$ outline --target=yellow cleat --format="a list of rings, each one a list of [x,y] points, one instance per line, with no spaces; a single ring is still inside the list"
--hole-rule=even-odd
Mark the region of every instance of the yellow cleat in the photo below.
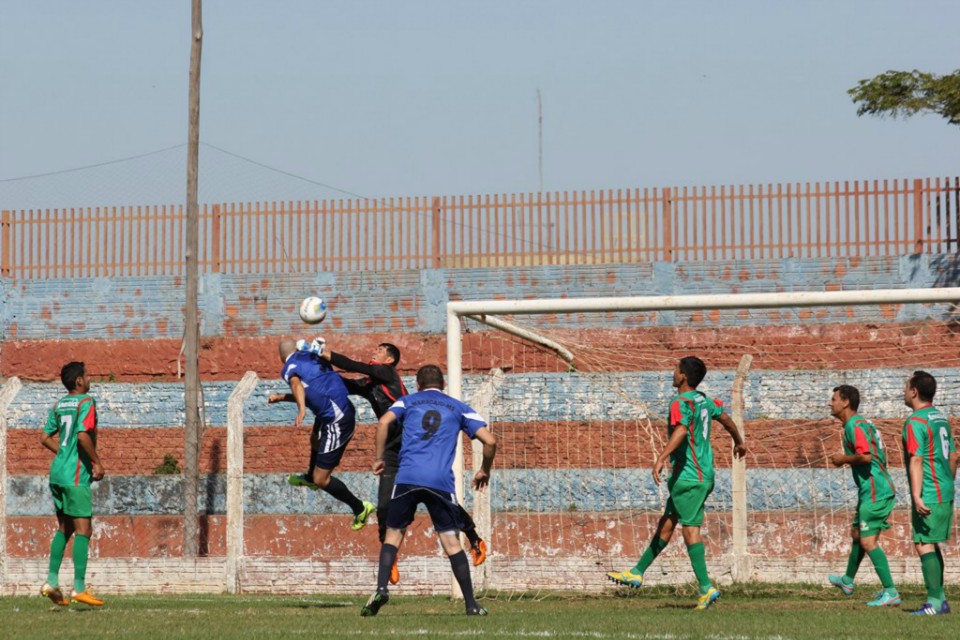
[[[706,610],[720,598],[720,592],[716,588],[711,586],[706,593],[699,596],[696,610]]]
[[[643,584],[643,576],[640,574],[635,574],[628,570],[620,572],[611,572],[606,574],[607,578],[620,585],[627,586],[634,588],[640,588]]]
[[[69,606],[69,600],[65,599],[60,588],[51,586],[47,581],[42,586],[40,590],[41,595],[51,600],[55,605],[62,606]]]
[[[79,593],[74,590],[71,593],[71,601],[85,604],[97,607],[104,605],[104,601],[95,597],[87,590]]]
[[[351,528],[354,531],[359,531],[365,526],[370,515],[376,510],[376,506],[374,504],[365,501],[363,504],[363,510],[354,516]]]

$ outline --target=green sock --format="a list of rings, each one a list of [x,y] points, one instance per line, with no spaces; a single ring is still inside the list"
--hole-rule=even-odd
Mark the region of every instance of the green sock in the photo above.
[[[649,545],[636,565],[631,569],[631,573],[642,575],[647,570],[654,560],[662,551],[667,546],[668,542],[664,540],[657,535],[651,541]]]
[[[879,546],[868,553],[876,572],[885,590],[893,590],[895,593],[894,585],[890,571],[888,560],[884,552]]]
[[[945,569],[945,564],[943,555],[938,543],[935,548],[940,567],[940,583],[941,587],[940,592],[940,597],[942,600],[946,600],[944,575]]]
[[[712,586],[709,580],[705,557],[705,549],[702,542],[688,546],[688,552],[694,572],[700,587],[701,595],[707,592]]]
[[[845,575],[849,580],[848,584],[852,584],[858,571],[858,569],[864,557],[865,553],[859,542],[855,542],[852,546],[848,559],[848,563]]]
[[[927,602],[936,608],[940,607],[942,602],[941,597],[942,585],[940,581],[941,570],[939,561],[936,553],[932,552],[920,555],[922,573],[927,591]]]
[[[90,536],[75,535],[74,538],[73,555],[74,567],[74,584],[73,588],[77,593],[81,593],[86,590],[85,579],[88,558],[89,544]]]
[[[63,532],[58,530],[54,536],[51,543],[47,582],[53,587],[59,587],[59,570],[61,566],[67,542],[67,538]]]

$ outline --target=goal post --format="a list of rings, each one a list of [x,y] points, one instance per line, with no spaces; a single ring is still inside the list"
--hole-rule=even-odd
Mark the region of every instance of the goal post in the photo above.
[[[490,400],[490,421],[501,445],[488,496],[471,501],[494,567],[484,574],[486,588],[497,590],[550,588],[549,574],[570,576],[568,587],[602,588],[603,582],[604,564],[630,558],[647,543],[666,496],[651,494],[649,468],[664,442],[665,423],[657,421],[669,397],[669,371],[680,356],[702,355],[711,369],[703,388],[731,402],[727,409],[755,449],[745,461],[733,461],[727,439],[714,441],[720,466],[713,499],[721,513],[704,523],[709,537],[725,539],[723,545],[711,551],[711,574],[721,564],[723,580],[761,580],[775,570],[780,579],[812,579],[849,541],[849,501],[857,496],[846,469],[832,469],[827,454],[838,446],[840,427],[826,408],[831,388],[840,384],[877,385],[889,397],[914,368],[925,368],[923,358],[899,358],[899,353],[946,347],[956,355],[937,359],[946,384],[941,395],[950,416],[960,414],[960,400],[948,371],[960,364],[960,332],[955,331],[960,288],[932,288],[513,300],[455,301],[447,304],[447,387],[451,396],[473,400],[491,368],[507,364],[499,395]],[[629,356],[618,352],[617,338],[661,331],[688,332],[688,318],[709,317],[706,356],[682,340],[659,349],[636,370],[629,369]],[[804,539],[803,544],[822,553],[818,560],[766,557],[749,547],[775,530],[788,531],[793,527]],[[884,424],[894,466],[900,464],[894,434],[906,413],[887,397],[880,407],[868,406]],[[809,330],[805,343],[792,350],[752,344],[752,321],[786,339]],[[778,459],[774,441],[781,424],[798,441],[788,460]],[[909,519],[900,512],[895,526],[894,559],[908,546]],[[583,335],[586,327],[604,326],[605,356],[598,356]],[[460,446],[454,463],[458,499],[465,500],[465,464]],[[690,574],[686,557],[665,557],[663,571]],[[805,408],[778,413],[767,405],[791,404],[801,388]],[[949,311],[928,321],[918,305],[934,305]],[[866,347],[886,340],[892,345],[879,360]],[[640,409],[617,396],[650,394]],[[912,564],[894,561],[895,570],[914,579]],[[618,539],[615,529],[626,525],[635,543]],[[564,556],[579,545],[589,550],[581,560]],[[850,364],[840,362],[843,350],[855,351],[859,360]],[[510,344],[497,356],[485,357],[477,351],[498,350],[497,342]],[[831,353],[836,362],[823,363],[818,350]],[[541,536],[536,543],[516,539],[522,535]],[[724,349],[724,358],[710,357],[713,348]],[[682,318],[661,315],[667,311],[687,312]],[[536,449],[552,449],[547,463]],[[899,488],[898,509],[903,509],[905,492]],[[644,350],[641,337],[630,354]],[[556,360],[553,369],[543,364],[548,357]],[[635,459],[621,461],[622,449]],[[643,496],[634,503],[633,486]],[[591,324],[576,319],[603,318]],[[567,409],[576,403],[582,415]]]

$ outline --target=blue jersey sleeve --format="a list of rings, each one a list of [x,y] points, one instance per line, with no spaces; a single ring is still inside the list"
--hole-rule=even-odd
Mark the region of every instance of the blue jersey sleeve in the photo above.
[[[461,429],[472,439],[474,439],[478,430],[488,425],[485,419],[470,407],[464,404],[461,416]]]
[[[392,412],[401,423],[406,412],[406,408],[402,399],[397,401],[392,404],[388,410],[388,411]]]
[[[281,376],[283,380],[289,384],[292,377],[303,377],[296,372],[300,364],[298,359],[294,355],[285,362],[281,371]]]

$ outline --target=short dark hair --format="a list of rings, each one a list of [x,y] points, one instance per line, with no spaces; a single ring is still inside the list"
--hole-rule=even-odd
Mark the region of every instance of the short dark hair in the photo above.
[[[73,361],[63,366],[61,370],[60,377],[62,383],[68,391],[73,391],[76,387],[77,379],[85,374],[85,366],[83,362]]]
[[[688,356],[683,358],[679,362],[679,370],[686,376],[687,382],[691,387],[696,388],[704,378],[707,372],[707,368],[705,364],[700,358],[693,356]]]
[[[428,388],[437,388],[442,390],[444,387],[443,373],[439,367],[435,365],[424,365],[417,371],[416,378],[417,384],[419,389]]]
[[[394,366],[398,365],[400,361],[400,352],[399,348],[395,345],[391,343],[384,342],[379,344],[378,346],[383,348],[394,360]]]
[[[917,390],[919,399],[926,402],[932,402],[937,389],[936,379],[930,373],[920,370],[914,372],[909,380],[909,386]]]
[[[860,394],[858,389],[851,385],[841,385],[834,388],[833,391],[839,393],[840,398],[849,402],[850,408],[854,411],[858,410],[860,402]]]

